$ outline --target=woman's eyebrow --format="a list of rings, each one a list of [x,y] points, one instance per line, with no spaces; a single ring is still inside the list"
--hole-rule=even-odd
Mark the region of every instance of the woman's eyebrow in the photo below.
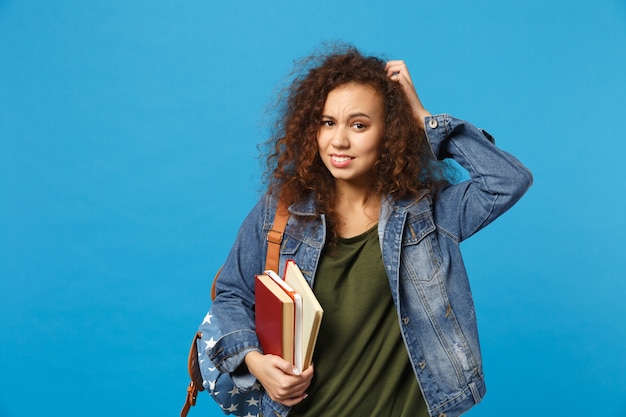
[[[349,114],[349,118],[361,117],[365,117],[369,119],[372,117],[367,114],[362,112],[357,112],[355,113]],[[321,118],[333,119],[334,121],[335,117],[328,115],[326,115],[322,114]]]

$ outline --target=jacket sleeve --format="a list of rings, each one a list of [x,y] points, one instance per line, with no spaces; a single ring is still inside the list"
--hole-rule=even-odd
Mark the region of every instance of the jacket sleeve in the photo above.
[[[207,355],[220,372],[229,373],[236,385],[244,389],[250,388],[256,380],[243,365],[245,355],[253,350],[262,351],[255,331],[254,314],[254,277],[263,271],[266,252],[266,225],[271,223],[272,219],[266,218],[271,211],[266,209],[271,200],[266,195],[251,211],[242,224],[234,244],[216,281],[216,297],[212,304],[210,314],[214,316],[219,324],[220,337],[207,346]]]
[[[459,119],[445,114],[427,117],[425,121],[426,134],[432,150],[438,160],[452,158],[468,171],[470,180],[449,186],[440,191],[436,199],[435,208],[435,221],[443,228],[456,237],[459,242],[469,237],[493,221],[516,203],[532,184],[533,178],[529,170],[525,167],[513,156],[497,148],[493,139],[487,132]]]

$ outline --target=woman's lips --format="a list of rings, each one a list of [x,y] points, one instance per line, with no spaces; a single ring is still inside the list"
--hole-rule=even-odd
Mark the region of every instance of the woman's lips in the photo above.
[[[332,154],[331,153],[330,158],[332,165],[338,168],[342,168],[348,166],[354,158],[346,155]]]

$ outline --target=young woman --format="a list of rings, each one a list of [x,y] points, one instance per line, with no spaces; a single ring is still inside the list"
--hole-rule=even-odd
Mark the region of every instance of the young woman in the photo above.
[[[208,343],[206,354],[220,371],[228,374],[240,389],[249,389],[259,382],[263,388],[259,412],[265,416],[458,416],[483,399],[485,388],[475,315],[468,281],[458,244],[488,224],[512,206],[533,182],[530,172],[512,156],[498,149],[489,133],[446,114],[433,116],[422,106],[404,61],[383,61],[349,48],[308,61],[303,73],[293,81],[285,101],[272,145],[268,191],[246,218],[216,284],[217,295],[209,313],[219,324],[221,337]],[[254,329],[254,277],[264,269],[267,232],[272,226],[278,199],[288,203],[290,215],[281,246],[280,270],[290,258],[298,264],[325,310],[314,358],[314,365],[301,372],[278,356],[263,354]],[[469,172],[470,180],[453,185],[446,177],[444,158],[453,158]]]

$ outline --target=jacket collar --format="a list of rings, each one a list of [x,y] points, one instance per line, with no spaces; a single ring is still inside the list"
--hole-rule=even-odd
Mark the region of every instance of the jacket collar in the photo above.
[[[295,215],[302,216],[316,216],[317,212],[315,204],[315,199],[313,193],[310,193],[306,199],[302,201],[294,203],[288,208],[289,212]]]
[[[381,202],[381,206],[391,210],[395,209],[403,212],[409,210],[416,205],[421,205],[425,202],[422,200],[428,200],[427,206],[430,206],[430,197],[429,199],[430,192],[427,190],[422,190],[417,198],[407,199],[403,199],[395,201],[389,196],[383,198]],[[294,203],[289,207],[289,212],[295,215],[302,216],[315,216],[317,213],[314,195],[311,193],[305,200]],[[384,208],[383,211],[387,211]]]

